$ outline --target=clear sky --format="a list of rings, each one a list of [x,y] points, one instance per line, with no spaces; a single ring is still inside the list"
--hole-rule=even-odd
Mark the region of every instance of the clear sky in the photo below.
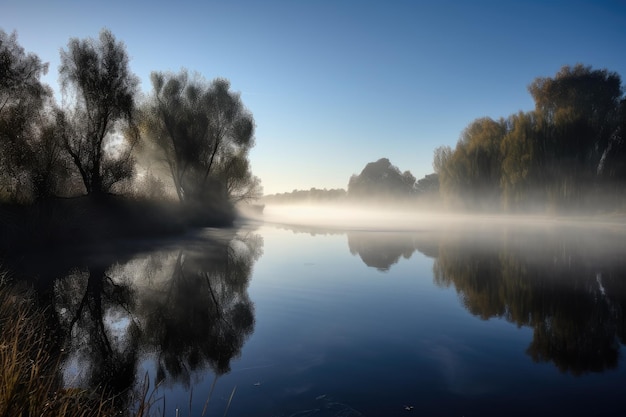
[[[150,92],[150,71],[177,71],[183,68],[201,73],[205,78],[227,77],[256,120],[256,144],[250,155],[254,174],[260,177],[266,194],[312,188],[346,188],[350,175],[359,173],[366,164],[385,156],[403,171],[410,170],[418,179],[432,172],[432,151],[439,145],[455,145],[463,128],[476,118],[487,116],[497,119],[534,106],[526,87],[538,76],[553,76],[563,65],[580,63],[617,72],[626,81],[626,1],[473,0],[445,1],[349,1],[345,0],[291,1],[177,1],[3,0],[0,4],[0,27],[7,32],[17,31],[19,44],[51,65],[45,81],[58,90],[59,49],[66,47],[69,38],[97,37],[100,29],[106,27],[127,46],[132,70],[141,78],[143,92]]]

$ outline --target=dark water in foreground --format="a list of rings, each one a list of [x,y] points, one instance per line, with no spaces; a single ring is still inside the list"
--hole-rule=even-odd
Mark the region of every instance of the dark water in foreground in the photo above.
[[[165,415],[250,416],[541,416],[626,415],[626,367],[623,348],[626,339],[626,228],[609,224],[586,226],[546,222],[538,225],[483,225],[451,229],[427,228],[405,232],[307,229],[260,225],[225,231],[204,230],[184,239],[148,245],[140,242],[85,250],[60,263],[58,257],[23,264],[40,285],[40,300],[52,306],[51,322],[71,335],[64,372],[68,385],[90,385],[107,382],[131,404],[133,391],[147,376],[150,386],[156,412],[165,408]]]

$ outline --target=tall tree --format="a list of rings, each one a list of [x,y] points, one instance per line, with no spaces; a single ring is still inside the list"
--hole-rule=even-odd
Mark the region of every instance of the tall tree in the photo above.
[[[129,147],[124,145],[120,131],[125,128],[134,131],[133,113],[135,109],[135,97],[138,86],[138,78],[130,71],[128,57],[124,44],[117,41],[109,30],[104,29],[100,33],[98,40],[90,38],[82,40],[74,38],[70,39],[66,50],[61,50],[61,64],[59,70],[63,90],[68,96],[68,104],[63,114],[59,118],[59,122],[63,129],[64,148],[80,173],[87,193],[97,195],[110,191],[113,185],[132,176],[134,166]],[[136,138],[133,134],[125,137]]]
[[[0,195],[8,193],[10,198],[19,199],[27,197],[17,195],[30,189],[32,180],[31,169],[37,153],[41,152],[42,122],[46,119],[44,113],[47,101],[51,98],[51,89],[40,81],[40,77],[47,72],[48,65],[44,63],[34,54],[25,52],[18,42],[16,33],[8,34],[0,29],[0,189]]]
[[[433,165],[435,169],[441,176],[441,192],[447,202],[455,201],[472,208],[492,208],[499,203],[501,166],[502,157],[500,151],[501,144],[506,131],[505,121],[495,121],[490,118],[481,118],[475,120],[463,131],[454,151],[450,152],[449,148],[445,147],[436,149]]]
[[[383,197],[391,197],[395,198],[408,197],[414,194],[414,187],[416,179],[409,171],[402,172],[386,158],[382,158],[377,161],[368,163],[359,175],[352,175],[349,181],[348,188],[348,195],[352,197],[376,199]]]
[[[167,166],[180,201],[208,202],[223,199],[235,200],[258,195],[260,191],[258,179],[250,174],[247,153],[254,144],[254,121],[252,115],[244,106],[239,95],[230,91],[230,83],[224,79],[216,79],[209,83],[200,76],[190,78],[186,70],[176,74],[152,73],[153,95],[143,108],[142,133],[161,155]]]
[[[511,209],[526,205],[533,199],[537,202],[535,197],[543,197],[541,183],[546,181],[545,173],[546,169],[540,146],[542,142],[541,137],[536,119],[535,112],[520,112],[511,116],[507,120],[507,132],[501,144],[501,150],[503,158],[500,184],[502,189],[502,201],[505,209]]]
[[[619,74],[605,70],[593,70],[589,67],[579,64],[573,67],[565,66],[552,78],[537,78],[528,88],[534,99],[544,140],[539,143],[546,162],[551,168],[549,175],[552,179],[551,192],[560,202],[570,202],[579,200],[582,192],[587,191],[587,187],[596,183],[603,170],[603,162],[617,139],[615,135],[619,124],[619,108],[622,95],[621,82]]]

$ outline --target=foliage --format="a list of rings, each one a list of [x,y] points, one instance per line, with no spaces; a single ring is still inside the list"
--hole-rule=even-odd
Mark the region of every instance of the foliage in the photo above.
[[[438,148],[435,154],[436,158],[434,163],[435,169],[439,171],[444,193],[450,194],[461,199],[469,208],[490,208],[499,197],[498,184],[500,180],[500,148],[504,133],[503,121],[497,122],[489,118],[482,118],[474,121],[464,130],[454,152],[450,152],[449,148]],[[446,196],[450,201],[450,196]]]
[[[239,95],[230,91],[230,83],[224,79],[216,79],[209,83],[198,76],[191,78],[185,70],[177,74],[152,73],[153,94],[142,108],[141,132],[146,140],[145,145],[155,150],[166,164],[180,202],[191,201],[198,202],[225,199],[236,201],[257,198],[261,193],[259,180],[251,174],[247,157],[248,150],[254,145],[254,120],[243,104]]]
[[[347,194],[345,189],[318,189],[314,187],[308,190],[294,190],[291,192],[280,193],[264,196],[263,201],[267,203],[281,204],[298,203],[318,203],[341,202],[345,200]]]
[[[593,70],[580,64],[573,67],[565,66],[552,78],[538,78],[528,87],[536,103],[536,112],[544,137],[539,142],[541,155],[544,159],[550,188],[549,193],[554,199],[570,203],[574,200],[579,200],[586,187],[593,184],[602,177],[603,168],[599,163],[609,150],[609,144],[617,139],[616,132],[618,125],[619,104],[622,93],[619,75],[603,70]]]
[[[358,198],[385,198],[390,197],[394,198],[403,197],[408,197],[414,193],[415,178],[408,170],[403,173],[386,158],[382,158],[377,161],[368,163],[359,175],[354,175],[350,178],[348,186],[348,196]]]
[[[228,372],[231,361],[239,355],[245,341],[254,329],[254,307],[247,292],[253,266],[262,253],[263,239],[254,233],[239,233],[233,229],[226,229],[195,238],[176,248],[150,241],[145,245],[121,245],[96,257],[85,255],[80,248],[68,255],[68,249],[28,252],[25,264],[11,262],[13,269],[30,291],[26,294],[7,291],[0,284],[0,361],[3,371],[0,375],[0,415],[20,415],[19,410],[26,406],[43,408],[50,398],[60,398],[67,393],[75,405],[106,405],[101,414],[81,414],[45,412],[24,415],[154,415],[156,398],[148,394],[147,380],[139,381],[137,371],[143,352],[154,352],[158,367],[155,383],[190,383],[197,373],[211,369],[217,376]],[[32,358],[39,373],[33,373]],[[13,407],[8,411],[2,407],[7,404]],[[10,397],[13,401],[1,401]]]
[[[484,320],[495,318],[504,319],[520,327],[525,326],[533,329],[533,337],[526,352],[535,362],[553,362],[561,371],[577,375],[617,368],[620,357],[620,346],[625,340],[624,314],[625,296],[623,274],[625,264],[621,256],[610,248],[619,248],[620,235],[607,230],[586,241],[579,229],[563,229],[549,228],[538,231],[541,244],[529,244],[527,225],[520,228],[506,227],[492,239],[484,227],[472,232],[447,232],[441,236],[433,267],[435,283],[441,287],[454,287],[462,304],[470,313]]]
[[[51,340],[42,312],[34,310],[29,301],[30,296],[19,292],[4,282],[0,282],[0,366],[2,370],[0,374],[0,416],[62,416],[67,417],[110,416],[115,414],[111,400],[101,393],[82,389],[64,389],[59,372],[59,362],[50,352]]]
[[[247,152],[254,144],[254,120],[237,94],[231,93],[228,80],[218,78],[210,84],[198,78],[189,81],[185,71],[178,75],[152,74],[156,83],[153,100],[146,103],[139,119],[135,103],[138,92],[138,78],[131,72],[126,47],[104,28],[97,39],[71,39],[61,53],[60,78],[63,95],[62,107],[57,106],[50,88],[39,80],[48,68],[36,55],[26,53],[17,41],[17,35],[0,32],[0,200],[4,205],[1,210],[13,212],[16,203],[26,206],[12,232],[24,233],[38,225],[51,232],[58,231],[58,225],[71,228],[73,224],[65,224],[68,216],[46,219],[45,214],[61,204],[59,197],[97,196],[99,203],[89,209],[107,205],[105,194],[132,194],[140,199],[151,199],[169,205],[170,188],[157,170],[150,169],[156,156],[169,163],[179,198],[190,204],[177,211],[174,228],[179,228],[181,220],[186,225],[211,225],[233,222],[234,203],[261,198],[261,180],[252,174]],[[138,167],[136,156],[147,156],[149,161]],[[146,140],[141,143],[138,120]],[[141,153],[134,152],[138,144],[144,145]],[[78,224],[86,217],[80,212]],[[169,137],[162,136],[162,132],[173,134]],[[100,236],[97,230],[87,233]]]
[[[505,208],[509,209],[522,206],[534,191],[540,187],[541,181],[544,177],[541,172],[543,165],[539,160],[538,138],[541,133],[534,112],[525,113],[520,112],[507,118],[507,132],[501,144],[502,158],[502,171],[500,183],[502,190],[502,201]]]
[[[466,207],[479,208],[502,206],[507,209],[531,209],[535,201],[547,208],[585,208],[603,191],[621,192],[626,171],[624,159],[626,155],[625,132],[625,109],[619,75],[605,70],[593,70],[580,64],[573,67],[565,66],[552,78],[538,78],[528,87],[536,103],[535,111],[517,113],[497,122],[487,118],[477,119],[466,128],[455,148],[441,147],[435,151],[433,166],[440,175],[442,195],[448,204],[459,203]]]
[[[130,178],[133,174],[134,166],[129,147],[121,141],[121,128],[131,133],[125,137],[136,138],[133,116],[138,83],[138,79],[129,69],[127,52],[123,43],[117,41],[110,31],[102,30],[97,41],[91,38],[82,40],[71,38],[66,49],[61,51],[60,78],[64,92],[70,96],[67,106],[57,114],[57,120],[62,133],[64,149],[70,156],[81,177],[87,194],[101,194],[109,191],[116,183]]]
[[[431,194],[439,194],[439,175],[435,173],[425,175],[423,178],[416,181],[415,186],[415,192],[419,195],[427,195],[432,198],[435,197]]]
[[[27,54],[18,43],[16,33],[8,35],[0,29],[0,188],[0,196],[5,200],[23,202],[46,197],[58,192],[63,188],[62,184],[67,178],[67,172],[60,149],[57,132],[54,125],[54,118],[51,113],[51,89],[40,82],[40,77],[46,73],[48,67],[34,54]]]

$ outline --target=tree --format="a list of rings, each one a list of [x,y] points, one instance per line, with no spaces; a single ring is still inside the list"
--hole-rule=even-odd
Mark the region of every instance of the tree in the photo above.
[[[252,201],[257,200],[262,197],[262,191],[261,180],[252,174],[246,152],[241,152],[228,159],[223,159],[221,166],[216,167],[217,175],[226,186],[227,194],[232,202]]]
[[[618,74],[604,70],[593,70],[589,67],[579,64],[573,67],[565,66],[552,78],[537,78],[528,88],[534,99],[543,137],[540,150],[547,166],[552,170],[549,174],[551,180],[550,193],[556,201],[569,203],[580,200],[581,194],[597,182],[605,170],[602,161],[606,159],[613,147],[619,140],[618,134],[620,101],[622,97],[621,81]]]
[[[431,173],[426,175],[422,178],[416,181],[415,186],[415,190],[418,194],[423,195],[428,195],[430,196],[438,194],[440,189],[439,180],[439,175],[435,173]]]
[[[406,197],[412,195],[414,191],[415,178],[409,170],[403,173],[386,158],[382,158],[377,161],[368,163],[358,176],[353,174],[349,181],[348,188],[348,195],[360,198],[399,197]]]
[[[147,143],[157,150],[168,169],[180,202],[206,202],[218,200],[238,200],[256,197],[260,192],[259,180],[251,174],[246,154],[254,144],[254,121],[252,115],[244,106],[239,95],[230,91],[230,83],[224,79],[216,79],[209,83],[198,75],[192,78],[184,70],[177,74],[152,73],[153,94],[142,110],[142,131]]]
[[[0,116],[4,116],[12,107],[29,104],[34,101],[40,105],[42,100],[50,94],[49,88],[40,82],[40,76],[47,74],[48,64],[44,63],[34,54],[26,54],[24,50],[17,42],[17,35],[14,31],[10,36],[0,29]]]
[[[32,198],[31,192],[33,177],[30,172],[34,168],[41,168],[37,161],[49,142],[42,139],[46,136],[42,131],[42,126],[45,122],[45,106],[51,95],[51,89],[40,81],[40,77],[47,72],[48,65],[41,62],[37,56],[31,53],[27,54],[17,41],[17,36],[15,32],[9,35],[0,29],[0,186],[6,190],[12,199]]]
[[[439,146],[434,150],[433,168],[436,174],[440,176],[444,175],[447,168],[447,164],[448,164],[452,155],[452,149],[448,146]]]
[[[464,204],[476,208],[482,208],[491,207],[499,202],[501,166],[501,159],[500,146],[506,131],[506,127],[503,121],[496,122],[490,118],[475,119],[463,132],[453,152],[447,147],[442,147],[435,150],[433,166],[441,179],[441,191],[445,199],[450,202],[459,197]]]
[[[507,210],[527,204],[532,199],[542,192],[540,183],[546,181],[546,169],[540,149],[541,141],[541,135],[534,112],[520,113],[510,116],[507,120],[507,132],[501,144],[501,152],[503,156],[502,165],[501,182],[503,205]]]
[[[507,225],[507,233],[495,233],[496,239],[481,237],[482,244],[477,245],[477,233],[446,234],[439,240],[438,253],[433,265],[434,281],[436,285],[455,288],[464,307],[472,314],[486,320],[495,317],[533,329],[533,338],[526,352],[535,361],[551,361],[562,371],[578,375],[615,368],[620,358],[620,345],[624,340],[624,306],[626,302],[623,276],[624,260],[608,260],[613,256],[601,249],[594,250],[599,236],[586,240],[575,233],[559,233],[549,228],[528,241],[522,229],[512,229]],[[606,234],[600,233],[600,240],[606,239],[614,245],[620,245]]]
[[[91,38],[82,40],[71,38],[66,49],[61,51],[60,77],[63,91],[70,96],[67,108],[59,114],[58,121],[63,133],[64,150],[69,154],[83,181],[87,194],[99,195],[109,191],[116,184],[132,176],[134,167],[130,152],[133,143],[129,146],[123,142],[121,133],[122,129],[135,133],[133,113],[135,109],[135,97],[138,86],[138,79],[129,69],[128,56],[123,43],[117,41],[111,32],[105,29],[101,31],[98,41]],[[134,133],[125,137],[136,138]]]
[[[626,99],[622,99],[619,108],[618,124],[616,132],[611,138],[610,142],[599,163],[598,170],[603,176],[612,182],[621,183],[623,188],[624,181],[626,180]]]

